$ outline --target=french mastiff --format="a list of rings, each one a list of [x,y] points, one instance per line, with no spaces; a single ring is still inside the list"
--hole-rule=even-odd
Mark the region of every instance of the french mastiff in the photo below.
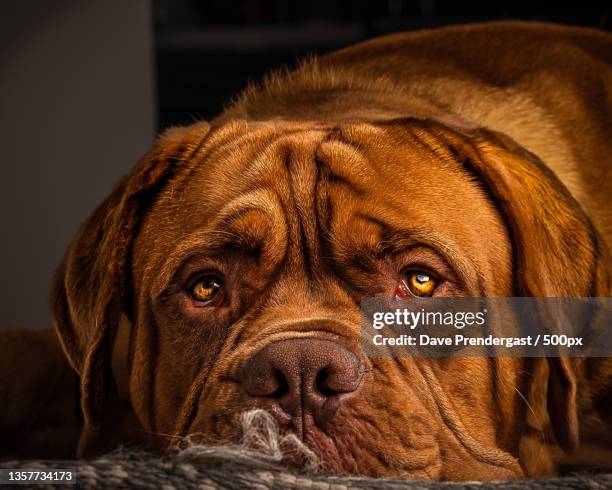
[[[239,414],[254,407],[269,410],[283,432],[294,432],[320,459],[324,470],[333,474],[454,480],[496,480],[553,475],[557,464],[611,464],[612,362],[609,358],[367,358],[360,350],[360,300],[366,296],[402,297],[458,296],[603,297],[611,295],[609,248],[612,242],[612,35],[597,30],[515,22],[463,26],[389,35],[307,61],[294,71],[277,73],[247,90],[215,120],[167,130],[76,233],[52,285],[53,332],[3,333],[1,430],[3,453],[20,456],[89,455],[134,441],[162,450],[188,434],[198,433],[202,443],[240,440]]]

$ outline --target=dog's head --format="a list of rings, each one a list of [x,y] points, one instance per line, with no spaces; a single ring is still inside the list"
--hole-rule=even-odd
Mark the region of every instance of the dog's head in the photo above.
[[[228,122],[212,127],[204,123],[165,132],[154,147],[80,229],[57,276],[53,294],[56,327],[72,366],[80,373],[86,427],[83,450],[112,424],[115,391],[110,355],[121,317],[130,322],[129,389],[133,409],[147,433],[170,435],[202,434],[206,442],[232,441],[239,437],[238,414],[257,406],[270,411],[284,431],[294,432],[318,455],[327,471],[381,476],[458,479],[494,479],[520,477],[530,461],[518,461],[522,437],[545,430],[529,421],[526,396],[539,389],[529,410],[549,418],[557,442],[567,450],[577,445],[576,383],[570,361],[561,358],[548,361],[500,358],[413,359],[365,358],[360,350],[360,299],[365,296],[597,296],[607,287],[605,266],[599,257],[600,241],[583,212],[556,177],[537,158],[502,135],[483,130],[463,132],[432,121],[406,119],[377,123],[349,123],[335,127],[293,122]],[[168,439],[159,435],[156,444],[168,444]]]

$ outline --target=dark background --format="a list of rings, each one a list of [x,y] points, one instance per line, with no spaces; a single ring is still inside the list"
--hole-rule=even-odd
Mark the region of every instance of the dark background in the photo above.
[[[309,53],[323,53],[373,37],[395,32],[456,24],[509,19],[535,20],[608,29],[612,23],[604,3],[559,1],[553,2],[476,0],[443,1],[435,0],[313,0],[297,1],[275,0],[232,0],[221,2],[198,0],[155,0],[155,15],[159,114],[159,127],[163,128],[171,124],[188,123],[194,118],[210,118],[217,114],[228,100],[251,80],[256,80],[270,70],[281,65],[295,66],[297,60]]]
[[[304,1],[274,0],[6,0],[0,4],[0,183],[0,220],[3,238],[0,242],[0,327],[42,327],[51,324],[46,300],[51,277],[77,227],[152,143],[155,133],[167,126],[215,116],[233,95],[271,69],[284,65],[294,66],[302,55],[325,52],[386,33],[463,23],[509,19],[536,20],[610,29],[609,7],[600,2],[501,2],[481,0],[442,1],[438,0],[308,0]]]

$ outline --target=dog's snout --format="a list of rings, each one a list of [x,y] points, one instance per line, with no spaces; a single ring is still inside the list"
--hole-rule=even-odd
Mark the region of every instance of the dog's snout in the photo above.
[[[313,339],[291,339],[272,343],[257,353],[242,367],[241,380],[246,393],[252,397],[263,399],[274,409],[281,408],[291,419],[302,418],[307,415],[312,416],[318,425],[323,425],[331,419],[343,402],[357,390],[363,378],[364,368],[356,355],[342,346],[332,341]]]

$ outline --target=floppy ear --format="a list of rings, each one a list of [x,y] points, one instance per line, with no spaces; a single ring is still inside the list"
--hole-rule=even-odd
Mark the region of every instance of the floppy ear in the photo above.
[[[129,314],[130,267],[129,260],[131,248],[143,216],[158,194],[198,149],[209,130],[208,123],[199,123],[186,128],[172,128],[158,138],[153,148],[118,185],[80,228],[55,276],[51,294],[54,325],[65,353],[73,369],[80,375],[81,403],[85,425],[79,449],[81,455],[90,443],[104,432],[105,421],[112,422],[116,410],[117,392],[111,369],[112,346],[122,312]]]
[[[540,297],[575,297],[608,296],[610,292],[610,276],[606,246],[580,205],[553,172],[537,157],[505,135],[480,128],[468,135],[433,122],[418,122],[436,136],[462,165],[481,182],[499,211],[508,229],[513,246],[514,295]],[[577,384],[572,361],[565,357],[548,358],[548,410],[556,440],[563,449],[569,452],[576,448],[579,440],[576,401]]]

